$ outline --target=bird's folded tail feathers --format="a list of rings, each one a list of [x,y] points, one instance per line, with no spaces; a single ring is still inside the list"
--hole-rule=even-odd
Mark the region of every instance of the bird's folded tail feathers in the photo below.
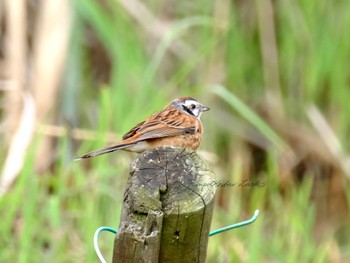
[[[113,152],[117,150],[122,149],[134,144],[126,143],[128,144],[119,144],[110,146],[100,149],[90,152],[80,157],[78,157],[74,159],[75,161],[83,159],[87,159],[93,157],[108,153]]]

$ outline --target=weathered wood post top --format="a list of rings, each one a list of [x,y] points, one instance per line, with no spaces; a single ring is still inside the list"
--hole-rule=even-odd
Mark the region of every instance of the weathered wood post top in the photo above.
[[[186,149],[173,147],[160,147],[143,153],[133,162],[124,197],[120,225],[115,240],[113,258],[113,263],[144,262],[150,263],[163,262],[205,262],[208,238],[213,210],[213,204],[215,192],[214,175],[207,163],[194,152]]]

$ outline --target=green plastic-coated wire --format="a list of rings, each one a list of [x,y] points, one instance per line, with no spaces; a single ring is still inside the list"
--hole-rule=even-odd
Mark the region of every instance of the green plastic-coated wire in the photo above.
[[[259,210],[255,210],[255,212],[252,218],[248,220],[238,223],[221,228],[216,230],[209,233],[209,237],[226,231],[237,228],[245,226],[254,222],[257,218],[259,214]]]
[[[209,237],[229,230],[245,226],[254,222],[257,218],[259,214],[259,210],[256,210],[253,216],[253,217],[248,220],[238,223],[221,228],[213,231],[209,233]],[[94,247],[97,255],[101,262],[102,263],[106,263],[106,261],[103,257],[100,251],[98,244],[98,238],[100,233],[104,231],[108,231],[113,233],[115,234],[119,231],[115,229],[110,227],[104,226],[102,226],[95,231],[94,238]]]
[[[115,234],[118,232],[117,230],[107,226],[103,226],[99,228],[95,231],[94,238],[94,246],[96,253],[98,257],[102,263],[107,263],[103,256],[99,248],[98,244],[98,240],[99,234],[103,231],[107,231],[111,232]]]

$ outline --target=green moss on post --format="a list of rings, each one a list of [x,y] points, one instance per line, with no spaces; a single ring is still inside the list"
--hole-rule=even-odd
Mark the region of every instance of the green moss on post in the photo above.
[[[214,175],[206,162],[192,151],[174,147],[161,147],[141,154],[131,167],[131,171],[124,197],[119,231],[115,239],[113,258],[113,263],[126,262],[205,262],[208,238],[212,216],[215,187],[213,183]]]

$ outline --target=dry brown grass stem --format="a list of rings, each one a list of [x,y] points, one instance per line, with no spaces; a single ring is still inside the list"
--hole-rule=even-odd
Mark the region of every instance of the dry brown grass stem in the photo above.
[[[39,124],[37,127],[37,132],[46,136],[59,137],[69,136],[71,138],[84,141],[87,140],[91,141],[96,140],[97,137],[98,139],[98,133],[90,130],[82,129],[69,129],[65,127],[56,125],[44,124]],[[110,132],[105,134],[105,137],[108,143],[113,143],[117,142],[116,138],[117,138],[116,134],[112,132]]]
[[[22,0],[15,1],[7,0],[0,4],[2,4],[6,21],[5,25],[6,29],[4,36],[4,51],[5,57],[0,69],[2,81],[2,90],[5,90],[2,106],[4,110],[4,117],[2,125],[6,132],[3,138],[8,148],[8,152],[2,170],[0,180],[0,197],[4,194],[15,179],[22,167],[27,149],[32,137],[32,128],[35,120],[33,120],[34,104],[30,95],[23,95],[23,91],[25,90],[26,62],[26,1]]]
[[[10,142],[12,136],[17,128],[21,113],[21,93],[24,88],[26,65],[26,22],[26,1],[22,0],[14,1],[10,0],[6,0],[3,4],[5,10],[6,28],[7,26],[6,34],[3,36],[5,40],[4,52],[5,56],[4,63],[1,68],[1,73],[0,77],[5,81],[7,91],[4,95],[4,100],[6,103],[4,106],[4,118],[3,122],[7,132],[5,136],[5,141]]]
[[[278,56],[278,52],[275,26],[274,17],[274,8],[273,4],[271,0],[256,0],[255,3],[256,4],[260,41],[260,45],[262,57],[263,69],[265,85],[266,89],[272,93],[273,93],[276,98],[276,102],[280,104],[281,102],[281,93],[279,73]],[[283,108],[281,105],[277,105],[280,113],[282,113]]]
[[[70,1],[66,0],[57,1],[55,0],[47,0],[42,2],[38,17],[36,21],[37,27],[34,37],[33,66],[33,81],[31,84],[37,107],[37,113],[38,123],[48,119],[50,115],[55,109],[58,94],[70,37],[71,27],[71,10]],[[40,172],[46,169],[50,164],[52,160],[52,143],[51,138],[44,137],[37,152],[36,165],[36,170]]]
[[[0,179],[0,197],[5,194],[12,183],[16,178],[22,168],[27,151],[33,136],[36,119],[35,104],[33,98],[28,92],[23,95],[23,108],[19,122],[18,127],[10,143],[10,145]]]
[[[340,142],[336,135],[329,124],[325,118],[316,106],[312,105],[307,111],[307,115],[315,129],[331,153],[334,157],[334,159],[339,161],[339,165],[348,178],[350,179],[350,168],[349,157],[345,155]]]

